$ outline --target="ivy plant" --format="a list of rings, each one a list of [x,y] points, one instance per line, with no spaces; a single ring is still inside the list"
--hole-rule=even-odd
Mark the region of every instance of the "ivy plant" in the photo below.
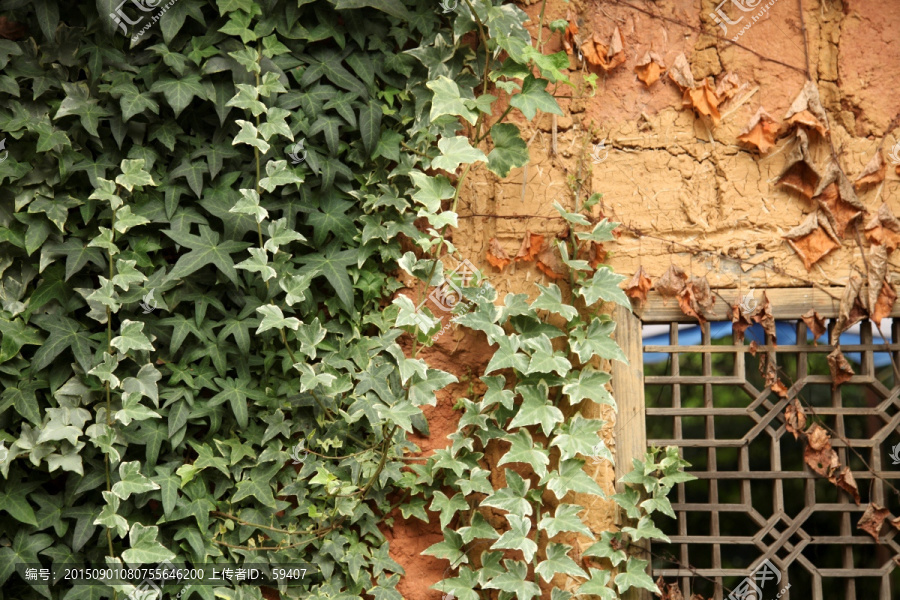
[[[545,55],[532,46],[521,9],[487,0],[466,0],[449,16],[428,3],[399,0],[177,0],[158,14],[106,0],[85,4],[3,0],[7,39],[0,39],[0,121],[8,154],[0,164],[0,566],[2,596],[75,600],[125,597],[136,590],[132,584],[70,586],[58,581],[24,581],[24,565],[48,566],[57,575],[72,565],[151,566],[167,561],[197,565],[316,565],[307,579],[278,587],[283,597],[397,599],[402,566],[393,561],[382,528],[395,507],[408,518],[438,512],[446,539],[429,553],[449,559],[457,572],[438,586],[462,598],[498,589],[502,598],[534,596],[534,577],[585,576],[584,594],[647,585],[643,562],[629,557],[620,575],[573,566],[567,545],[539,541],[577,527],[577,506],[543,507],[538,490],[562,499],[569,491],[601,492],[580,468],[601,424],[579,416],[563,420],[560,402],[613,402],[603,387],[609,375],[585,365],[594,357],[622,358],[610,337],[615,324],[597,310],[587,319],[551,284],[529,305],[522,296],[507,297],[501,307],[489,284],[457,322],[486,332],[500,347],[483,379],[489,390],[482,398],[459,399],[464,419],[450,446],[422,465],[409,464],[409,432],[429,433],[421,408],[455,377],[427,366],[416,353],[440,325],[398,292],[394,270],[403,268],[429,285],[442,280],[461,183],[474,167],[503,176],[529,159],[517,122],[560,110],[553,93],[567,83],[565,54]],[[670,481],[643,467],[646,499],[613,498],[641,513],[632,531],[624,529],[606,545],[660,534],[645,517],[664,510]],[[586,305],[623,300],[609,268],[589,272],[563,254],[575,273],[573,288]],[[481,450],[492,438],[510,443],[502,464],[530,464],[538,483],[507,471],[506,487],[493,491],[479,462]],[[260,600],[259,586],[159,584],[167,596]],[[471,508],[476,498],[507,512],[508,529],[497,531]],[[467,551],[484,539],[493,544],[473,571]],[[397,341],[406,333],[417,338],[411,357]],[[605,223],[583,234],[600,241],[612,225]],[[545,322],[552,312],[566,322],[562,329]],[[501,554],[520,548],[525,562]],[[682,466],[670,452],[665,470]]]

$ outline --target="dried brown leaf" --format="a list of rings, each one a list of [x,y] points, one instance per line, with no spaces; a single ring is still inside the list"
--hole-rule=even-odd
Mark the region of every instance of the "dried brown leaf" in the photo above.
[[[854,371],[838,346],[827,356],[827,360],[832,378],[832,389],[835,389],[853,377]]]
[[[496,268],[502,270],[512,261],[504,250],[496,238],[492,238],[489,243],[489,246],[486,257],[489,263]]]
[[[587,260],[591,267],[596,270],[598,268],[608,260],[609,252],[604,247],[602,243],[595,242],[591,242],[590,247],[589,245]]]
[[[867,508],[857,524],[857,527],[870,535],[878,543],[879,535],[885,519],[890,513],[889,509],[884,508],[877,504],[871,503]]]
[[[689,105],[700,115],[708,117],[712,120],[713,125],[717,125],[721,117],[718,107],[720,101],[711,87],[709,83],[708,79],[704,79],[703,83],[696,87],[684,90],[683,101],[684,105]]]
[[[861,500],[857,484],[850,468],[846,466],[842,466],[829,477],[829,481],[852,496],[856,504],[859,505]]]
[[[814,345],[818,343],[816,341],[826,332],[827,328],[824,320],[815,309],[811,309],[801,317],[809,330],[813,335],[813,341]]]
[[[660,295],[666,298],[677,296],[684,288],[687,281],[688,277],[680,268],[673,264],[655,283],[655,288]]]
[[[22,39],[27,36],[27,29],[24,24],[12,21],[0,15],[0,38],[8,39],[13,41]]]
[[[801,129],[796,131],[795,136],[796,144],[786,158],[786,166],[776,183],[793,189],[799,193],[808,200],[814,196],[821,180],[821,176],[813,164],[809,152],[809,143],[807,133]]]
[[[785,410],[786,430],[794,435],[796,440],[805,431],[807,421],[805,412],[798,398],[795,397]]]
[[[773,344],[777,344],[776,327],[775,320],[771,311],[771,304],[764,290],[762,300],[759,304],[756,311],[752,316],[753,322],[761,324],[767,335],[770,336]]]
[[[852,185],[836,164],[832,162],[822,179],[816,192],[814,199],[828,218],[838,236],[843,239],[846,230],[851,223],[861,216],[865,208],[858,198]]]
[[[740,308],[740,304],[739,303],[732,306],[732,325],[734,344],[743,344],[745,337],[745,330],[751,326],[751,324],[743,313]]]
[[[854,187],[858,190],[881,183],[884,179],[886,174],[886,163],[880,150],[876,150],[874,155],[864,168],[862,172],[858,175],[854,183]]]
[[[740,80],[736,73],[728,72],[717,84],[715,92],[720,99],[729,99],[733,97],[741,87]]]
[[[566,268],[561,258],[557,249],[553,246],[549,246],[538,255],[536,264],[539,269],[550,278],[555,280],[564,278],[566,273]]]
[[[662,57],[654,52],[646,52],[645,54],[635,66],[634,70],[637,74],[638,79],[642,81],[648,88],[658,80],[661,74],[665,69],[665,65]]]
[[[532,233],[526,230],[525,235],[523,239],[518,252],[514,258],[515,261],[525,261],[529,262],[534,260],[538,256],[543,248],[544,238],[542,235]]]
[[[860,276],[854,272],[849,278],[840,303],[838,317],[831,334],[831,344],[836,346],[840,335],[842,333],[866,316],[866,311],[862,304],[865,300],[861,300],[862,280]]]
[[[758,345],[756,341],[755,340],[750,343],[749,347],[749,351],[752,356],[756,356],[756,355],[758,351]]]
[[[680,53],[676,58],[673,64],[668,71],[668,77],[674,82],[683,90],[691,89],[697,86],[693,77],[690,66],[684,53]]]
[[[626,295],[633,300],[636,300],[640,306],[646,301],[648,292],[652,286],[652,281],[647,275],[642,265],[632,278],[626,285],[624,290]]]
[[[691,277],[686,283],[682,291],[678,293],[677,297],[680,308],[685,315],[696,318],[700,324],[706,323],[706,319],[703,313],[711,310],[716,298],[712,295],[708,281],[705,277]]]
[[[871,243],[884,245],[890,253],[900,245],[900,221],[894,215],[890,208],[886,203],[882,203],[877,213],[873,214],[865,226],[865,236]]]
[[[865,306],[872,313],[881,294],[882,288],[886,281],[888,262],[888,256],[887,249],[882,245],[875,245],[870,248],[868,259],[867,284],[868,282],[868,301]]]
[[[897,299],[897,294],[893,286],[890,282],[885,281],[874,307],[871,312],[871,318],[879,327],[883,318],[890,316],[893,310],[894,305]]]
[[[822,106],[817,86],[813,81],[807,81],[800,93],[795,99],[785,116],[786,126],[791,127],[803,126],[817,131],[824,137],[827,133],[828,129],[826,125],[828,121],[827,116]]]
[[[816,423],[811,426],[807,433],[807,444],[804,450],[804,460],[811,469],[823,477],[829,477],[833,471],[840,467],[838,457],[831,444],[830,437],[826,430]]]
[[[826,219],[819,219],[818,213],[811,213],[801,224],[789,231],[783,236],[801,259],[808,271],[819,260],[833,250],[840,247],[837,236]]]
[[[586,62],[592,66],[599,67],[608,72],[625,62],[626,58],[624,51],[624,41],[618,27],[616,27],[611,36],[609,43],[605,43],[599,33],[595,32],[580,48]]]
[[[775,135],[778,129],[778,125],[770,115],[769,115],[761,106],[751,119],[745,129],[738,135],[737,139],[745,144],[753,147],[761,154],[766,154],[775,144]]]
[[[563,36],[563,46],[567,54],[572,55],[575,45],[575,37],[578,34],[579,30],[577,23],[571,19],[570,15],[567,11],[566,19],[569,21]]]

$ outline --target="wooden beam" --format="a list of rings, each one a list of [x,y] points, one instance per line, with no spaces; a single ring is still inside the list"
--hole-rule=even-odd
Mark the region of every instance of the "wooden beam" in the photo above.
[[[770,302],[773,315],[776,319],[793,319],[813,308],[824,318],[833,318],[837,316],[844,289],[839,287],[828,288],[772,288],[764,290]],[[696,319],[687,316],[680,309],[676,298],[665,299],[657,291],[651,291],[643,307],[635,307],[635,313],[644,323],[696,322]],[[712,310],[704,316],[711,321],[731,321],[731,305],[738,303],[750,290],[720,289],[713,291],[715,302]],[[762,300],[763,290],[755,290],[752,294],[754,300],[758,303]],[[900,303],[896,303],[890,316],[900,316]]]
[[[646,435],[643,363],[642,329],[640,320],[627,309],[617,305],[614,314],[616,325],[615,335],[616,341],[629,361],[627,365],[619,361],[612,361],[612,382],[618,409],[615,428],[616,450],[616,480],[632,470],[632,458],[643,458],[647,448]],[[623,600],[651,600],[650,591],[641,589],[631,589],[623,595]],[[619,518],[620,523],[628,522],[627,516],[621,510]],[[618,492],[624,491],[624,484],[617,483],[616,487]],[[643,540],[637,544],[648,549],[647,540]],[[649,555],[641,557],[649,560]]]

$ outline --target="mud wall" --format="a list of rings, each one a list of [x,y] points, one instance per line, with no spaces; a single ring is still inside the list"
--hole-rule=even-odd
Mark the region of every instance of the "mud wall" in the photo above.
[[[463,186],[454,241],[461,253],[487,274],[500,293],[535,293],[534,282],[548,284],[547,276],[532,263],[513,264],[500,272],[486,261],[490,241],[495,238],[511,257],[516,253],[527,230],[550,240],[565,228],[552,204],[555,200],[572,210],[576,191],[582,199],[596,191],[604,195],[593,211],[624,224],[619,239],[607,247],[611,267],[630,277],[641,266],[654,281],[674,263],[690,275],[706,276],[713,288],[750,288],[843,285],[854,266],[861,268],[860,248],[851,228],[835,248],[809,270],[782,236],[816,211],[816,203],[777,183],[797,142],[785,137],[764,155],[737,138],[761,107],[779,124],[809,78],[817,84],[830,135],[810,143],[810,161],[822,169],[834,155],[851,178],[860,173],[878,150],[887,159],[885,180],[860,190],[857,197],[874,214],[883,202],[900,215],[900,169],[888,156],[900,139],[900,95],[896,87],[900,65],[900,2],[887,0],[779,0],[758,3],[755,10],[743,13],[735,4],[754,5],[754,0],[729,0],[720,6],[730,22],[725,33],[712,15],[720,4],[712,0],[547,1],[544,21],[545,54],[562,50],[562,36],[545,26],[556,18],[578,23],[581,43],[594,35],[608,40],[618,26],[622,39],[625,62],[608,72],[579,60],[575,50],[570,59],[572,87],[557,88],[565,116],[542,115],[536,124],[523,124],[533,160],[501,181],[482,170],[473,171]],[[461,382],[444,391],[436,408],[426,407],[432,436],[415,440],[427,453],[448,444],[445,436],[453,431],[459,415],[451,408],[457,397],[480,392],[478,379],[493,352],[482,334],[451,328],[423,355],[430,364],[456,374]],[[447,564],[418,553],[441,538],[437,523],[400,522],[399,515],[391,535],[393,556],[408,570],[399,587],[405,597],[417,600],[439,599],[441,594],[426,589],[443,575]],[[647,52],[655,52],[668,69],[682,53],[697,84],[705,79],[722,93],[717,124],[683,103],[683,91],[665,72],[650,87],[638,79],[634,67]],[[616,516],[612,506],[600,502],[588,507],[592,529],[599,532],[613,526]],[[586,406],[582,411],[610,422],[603,434],[612,448],[613,413]],[[614,484],[613,470],[602,466],[593,475],[609,490]],[[521,6],[529,13],[536,40],[541,1]],[[594,90],[585,81],[592,73],[597,76]]]

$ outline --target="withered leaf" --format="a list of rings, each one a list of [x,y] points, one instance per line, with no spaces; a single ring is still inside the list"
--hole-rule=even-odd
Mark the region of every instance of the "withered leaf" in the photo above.
[[[532,233],[526,230],[525,235],[523,239],[518,252],[514,258],[515,261],[534,261],[543,248],[544,238],[542,235]]]
[[[729,99],[733,97],[741,87],[740,80],[736,73],[728,72],[717,84],[715,92],[717,97],[721,99]]]
[[[624,51],[624,42],[620,30],[616,26],[610,39],[609,44],[604,43],[602,37],[596,32],[579,47],[586,62],[592,66],[599,67],[607,72],[624,63],[626,59]]]
[[[684,597],[681,591],[678,583],[667,584],[661,575],[655,583],[661,592],[660,600],[684,600]]]
[[[808,139],[806,132],[801,129],[795,133],[796,144],[786,158],[786,166],[776,183],[793,189],[799,193],[808,200],[814,196],[821,180],[821,176],[813,164],[809,154]]]
[[[830,439],[830,435],[819,424],[815,423],[810,428],[807,433],[807,444],[804,450],[804,460],[811,469],[823,477],[829,477],[833,471],[837,469],[840,465],[837,453],[833,450]]]
[[[854,182],[854,187],[858,190],[881,183],[884,179],[886,174],[886,163],[880,150],[876,150],[875,154],[867,164]]]
[[[882,318],[889,317],[893,310],[893,307],[897,299],[897,293],[893,286],[890,282],[885,281],[882,287],[880,295],[879,295],[874,308],[871,312],[871,319],[875,322],[877,326],[880,326]]]
[[[783,236],[801,259],[808,271],[819,260],[833,250],[841,246],[837,237],[826,218],[819,219],[818,213],[812,213],[800,224],[789,231]]]
[[[746,329],[750,327],[751,324],[741,310],[739,302],[732,306],[732,325],[734,344],[743,344]]]
[[[539,269],[550,278],[555,280],[564,278],[566,273],[566,268],[559,254],[558,249],[553,246],[549,246],[538,255],[536,264]]]
[[[752,356],[756,356],[756,355],[758,351],[758,345],[756,341],[755,340],[750,343],[749,347],[749,351]]]
[[[655,288],[659,294],[665,298],[673,297],[679,294],[684,288],[687,281],[688,277],[680,268],[673,264],[669,268],[655,283]]]
[[[492,238],[489,243],[489,246],[486,257],[489,263],[496,268],[502,270],[512,261],[504,250],[496,238]]]
[[[0,15],[0,38],[4,38],[12,41],[23,39],[27,34],[27,29],[24,24],[12,21]]]
[[[815,193],[815,199],[828,218],[838,236],[842,239],[849,224],[859,217],[866,208],[859,200],[851,183],[836,163],[832,161],[821,180],[818,188]]]
[[[690,277],[677,297],[680,308],[685,315],[696,318],[700,324],[706,323],[706,319],[704,313],[712,309],[715,300],[706,277]]]
[[[662,57],[658,54],[654,52],[646,52],[644,56],[636,64],[634,70],[637,74],[638,79],[642,81],[648,88],[658,80],[661,74],[665,69],[665,65]]]
[[[854,371],[838,346],[827,356],[827,360],[832,378],[832,389],[835,389],[853,377]]]
[[[648,292],[652,286],[652,281],[647,275],[642,265],[626,285],[624,290],[626,295],[633,300],[636,300],[640,306],[646,301]]]
[[[815,309],[811,309],[801,317],[809,330],[813,335],[813,343],[817,344],[816,340],[817,340],[826,332],[827,328],[824,320]]]
[[[609,256],[609,252],[605,250],[602,243],[592,241],[588,249],[587,258],[588,262],[593,269],[597,269],[601,265],[605,263]]]
[[[575,36],[577,36],[579,29],[577,24],[571,17],[568,11],[567,12],[566,18],[568,22],[563,38],[563,47],[567,54],[571,55],[573,52],[575,44]]]
[[[899,531],[900,531],[900,517],[896,517],[898,518],[892,519],[889,522],[893,527]]]
[[[718,107],[720,101],[715,92],[710,86],[708,79],[704,79],[703,83],[694,88],[684,89],[683,102],[685,106],[690,106],[699,114],[703,116],[708,117],[712,120],[713,125],[717,125],[721,116],[719,112]]]
[[[827,116],[822,106],[818,89],[815,83],[811,80],[806,82],[800,93],[795,99],[784,117],[788,128],[802,126],[817,131],[824,137],[827,133],[828,129],[826,125],[828,121]]]
[[[737,139],[745,144],[754,147],[761,154],[766,154],[775,144],[775,135],[778,129],[778,125],[772,117],[771,117],[761,106],[751,119],[745,129],[738,135]]]
[[[867,508],[857,524],[857,527],[870,535],[877,543],[884,519],[890,514],[890,510],[872,502]]]
[[[757,310],[752,316],[753,322],[761,324],[767,335],[771,337],[773,344],[777,344],[776,327],[775,320],[771,311],[771,305],[766,293],[764,290],[762,300],[758,306]]]
[[[796,440],[805,431],[807,421],[805,412],[802,407],[798,398],[795,397],[785,410],[785,420],[786,430],[794,435]]]
[[[680,53],[676,58],[672,66],[668,72],[668,77],[674,82],[683,90],[694,88],[696,85],[690,66],[684,53]]]
[[[857,484],[850,468],[846,466],[842,466],[839,470],[836,471],[828,478],[830,482],[847,492],[853,497],[856,504],[859,505],[861,500]]]
[[[882,288],[886,280],[888,261],[887,249],[882,245],[875,245],[870,248],[868,260],[869,269],[867,273],[868,293],[868,302],[865,307],[872,313],[881,294]]]
[[[849,278],[842,297],[840,304],[838,316],[831,334],[831,345],[837,345],[841,333],[842,333],[866,316],[866,311],[861,302],[862,279],[855,271]]]
[[[865,226],[865,236],[871,243],[884,245],[890,253],[900,245],[900,223],[886,203],[882,203],[878,211],[873,215]]]

